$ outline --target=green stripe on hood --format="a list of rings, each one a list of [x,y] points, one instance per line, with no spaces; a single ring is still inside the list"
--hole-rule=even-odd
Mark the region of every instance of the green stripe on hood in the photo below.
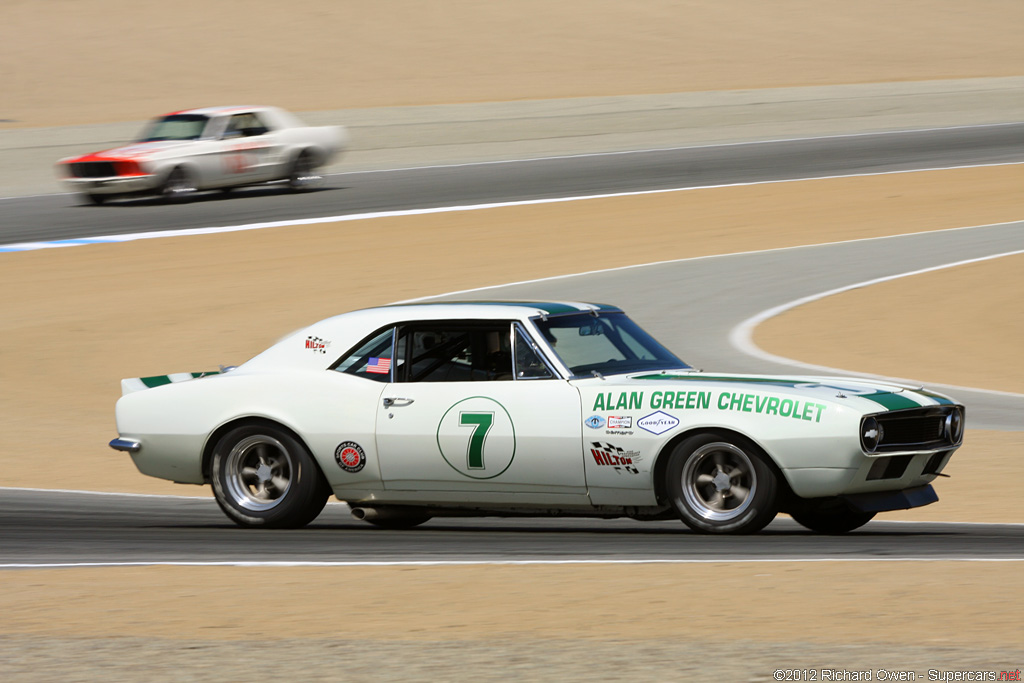
[[[826,387],[832,387],[827,381],[823,382],[805,379],[797,380],[789,380],[782,378],[754,377],[739,377],[696,375],[676,375],[660,373],[633,377],[638,380],[661,380],[722,383],[748,384],[794,388],[803,385],[818,385]],[[875,389],[869,393],[858,391],[854,395],[874,402],[888,410],[898,410],[921,407],[920,403],[900,393]],[[941,403],[953,403],[940,397],[923,392],[919,392]],[[835,380],[837,384],[842,385],[843,378]],[[859,380],[851,379],[851,383],[856,384]],[[842,386],[836,386],[836,390],[842,390]]]

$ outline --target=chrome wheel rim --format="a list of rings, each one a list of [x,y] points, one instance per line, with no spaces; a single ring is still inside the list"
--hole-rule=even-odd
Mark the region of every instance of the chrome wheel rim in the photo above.
[[[682,489],[685,500],[691,510],[704,519],[715,522],[726,522],[738,518],[751,506],[757,485],[753,464],[749,456],[741,449],[731,443],[717,442],[699,447],[685,462],[681,476]]]
[[[268,511],[283,501],[291,485],[295,468],[293,458],[281,442],[267,435],[254,435],[240,440],[227,455],[224,470],[226,490],[231,499],[241,508],[251,511]]]

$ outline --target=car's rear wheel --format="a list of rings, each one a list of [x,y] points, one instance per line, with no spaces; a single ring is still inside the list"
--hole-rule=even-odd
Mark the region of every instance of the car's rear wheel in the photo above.
[[[715,534],[740,534],[757,532],[773,520],[777,511],[777,479],[763,454],[756,446],[738,437],[725,437],[715,434],[698,434],[688,438],[676,446],[671,454],[666,470],[666,490],[669,500],[683,522],[697,532]]]
[[[866,524],[875,516],[875,512],[864,512],[842,505],[829,507],[817,507],[806,510],[794,511],[790,512],[793,519],[806,528],[819,533],[830,534],[844,534],[854,530]]]
[[[235,428],[222,437],[215,448],[212,460],[211,479],[216,501],[229,518],[242,527],[295,528],[304,526],[314,520],[325,507],[329,490],[317,465],[303,444],[281,429],[271,426],[252,425]]]
[[[179,167],[175,168],[170,172],[161,189],[161,197],[166,202],[181,202],[186,201],[195,194],[197,188],[194,180],[185,168]]]
[[[307,150],[300,153],[293,163],[288,178],[288,184],[290,189],[297,192],[306,191],[316,188],[321,184],[323,179],[321,175],[316,172],[317,163],[313,153]]]

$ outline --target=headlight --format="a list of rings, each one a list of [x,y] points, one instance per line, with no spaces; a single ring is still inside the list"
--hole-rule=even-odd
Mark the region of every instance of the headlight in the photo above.
[[[883,430],[877,419],[871,415],[862,420],[861,435],[861,441],[864,452],[873,453],[882,439],[883,434]]]
[[[963,416],[962,411],[958,408],[953,408],[947,416],[945,422],[945,435],[951,444],[956,444],[961,441],[963,434]]]

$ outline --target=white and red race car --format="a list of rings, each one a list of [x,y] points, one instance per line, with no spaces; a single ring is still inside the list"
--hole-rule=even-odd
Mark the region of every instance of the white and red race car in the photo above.
[[[309,189],[321,181],[317,171],[343,150],[347,143],[347,132],[340,126],[308,127],[291,114],[278,108],[265,106],[233,106],[204,108],[174,112],[153,120],[136,143],[104,151],[60,160],[57,165],[59,174],[68,187],[98,204],[121,195],[158,194],[169,200],[184,199],[198,190],[215,189],[228,190],[235,187],[282,180],[295,190]]]

